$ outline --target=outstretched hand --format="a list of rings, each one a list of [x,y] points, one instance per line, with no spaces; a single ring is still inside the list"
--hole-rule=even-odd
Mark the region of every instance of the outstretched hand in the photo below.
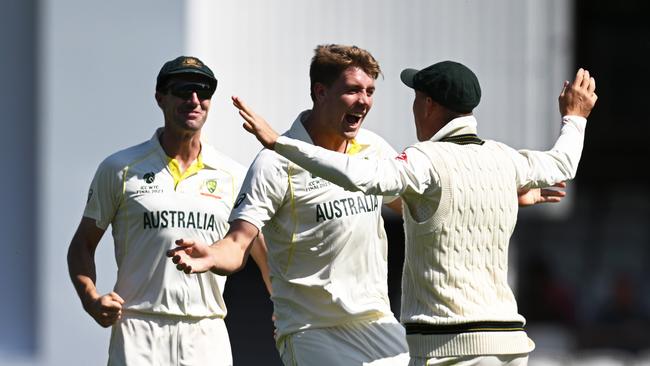
[[[209,245],[190,240],[180,239],[175,241],[177,247],[167,251],[166,255],[171,258],[172,262],[176,264],[177,269],[188,274],[193,273],[201,273],[209,270],[213,267]]]
[[[590,76],[589,71],[579,68],[573,82],[564,81],[562,92],[558,99],[560,112],[562,116],[573,115],[587,118],[594,106],[598,97],[595,93],[596,84],[594,78]]]
[[[540,203],[559,203],[566,196],[566,192],[562,189],[566,188],[566,182],[561,182],[554,185],[555,188],[560,188],[560,190],[551,188],[541,188],[523,189],[518,192],[518,202],[520,207],[529,206]]]
[[[264,147],[272,150],[279,136],[266,121],[252,110],[237,96],[232,96],[233,104],[235,107],[239,109],[239,114],[245,121],[243,124],[244,129],[254,135],[261,142]]]

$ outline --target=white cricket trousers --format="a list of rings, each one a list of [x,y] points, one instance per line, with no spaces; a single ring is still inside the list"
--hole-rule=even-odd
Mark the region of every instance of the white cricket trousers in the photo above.
[[[132,313],[125,313],[120,321],[113,325],[109,349],[108,366],[200,366],[204,365],[219,366],[232,366],[232,357],[229,338],[223,318],[190,318],[175,316]]]
[[[347,366],[407,366],[409,361],[408,352],[404,328],[392,316],[376,320],[360,321],[332,327],[310,329],[293,333],[282,337],[277,342],[278,351],[285,366],[332,366],[336,365]]]

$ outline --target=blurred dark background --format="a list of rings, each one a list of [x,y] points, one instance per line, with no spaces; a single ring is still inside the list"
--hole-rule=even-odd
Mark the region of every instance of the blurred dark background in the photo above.
[[[649,100],[650,2],[639,1],[619,2],[578,0],[575,13],[575,67],[587,68],[597,80],[598,103],[589,119],[583,156],[577,177],[571,184],[572,203],[570,212],[558,219],[535,213],[535,208],[522,210],[513,239],[513,264],[518,270],[514,287],[522,314],[527,318],[530,334],[537,344],[536,352],[573,353],[603,349],[622,352],[634,356],[650,350],[650,199],[646,158],[650,157],[649,123],[646,109]],[[271,304],[259,279],[259,271],[250,263],[244,271],[229,278],[226,292],[229,314],[227,319],[236,364],[246,365],[262,362],[266,365],[280,364],[272,339]],[[386,227],[389,237],[389,286],[394,313],[399,314],[400,279],[403,256],[403,236],[401,219],[392,215],[385,215]]]
[[[575,67],[586,67],[597,80],[598,103],[589,119],[583,156],[574,184],[576,188],[574,206],[566,219],[556,221],[522,216],[519,221],[514,241],[519,247],[517,260],[520,271],[517,289],[521,313],[527,317],[530,327],[542,325],[567,338],[567,345],[579,350],[599,348],[615,349],[637,354],[650,350],[650,229],[650,195],[648,191],[647,159],[650,155],[650,145],[647,139],[649,127],[645,106],[648,102],[650,39],[650,3],[638,1],[624,2],[599,2],[580,0],[575,13],[576,51]]]

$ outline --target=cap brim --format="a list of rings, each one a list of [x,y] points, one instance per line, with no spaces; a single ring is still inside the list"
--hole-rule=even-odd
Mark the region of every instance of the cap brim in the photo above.
[[[411,88],[414,88],[414,78],[415,76],[420,70],[409,68],[407,68],[402,71],[400,75],[401,81],[407,86]]]
[[[166,74],[164,79],[168,79],[172,76],[181,75],[185,74],[186,75],[190,74],[202,76],[212,87],[215,91],[216,90],[218,83],[216,78],[202,71],[198,70],[184,69],[186,70],[179,70],[170,72]]]
[[[187,69],[184,69],[180,70],[172,71],[166,74],[166,76],[176,75],[187,74],[195,74],[200,75],[204,77],[209,80],[216,81],[216,78],[200,70]]]

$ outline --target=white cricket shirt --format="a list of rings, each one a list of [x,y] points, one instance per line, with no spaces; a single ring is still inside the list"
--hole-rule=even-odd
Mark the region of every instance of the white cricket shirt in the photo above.
[[[196,317],[225,317],[226,309],[222,294],[226,278],[209,272],[196,275],[188,275],[176,269],[174,264],[165,256],[166,251],[176,246],[174,242],[181,237],[212,243],[223,237],[228,229],[227,219],[240,186],[244,171],[242,166],[204,143],[198,159],[181,175],[177,163],[166,155],[159,142],[160,128],[150,140],[111,155],[101,163],[91,184],[84,216],[96,220],[98,228],[105,229],[111,224],[118,270],[117,280],[114,289],[125,301],[124,308],[128,311]]]
[[[387,292],[387,241],[381,216],[382,197],[350,192],[313,175],[272,151],[264,149],[257,155],[248,172],[230,220],[243,219],[262,229],[268,249],[277,329],[279,336],[300,330],[332,326],[367,319],[376,319],[391,314]],[[387,158],[397,153],[378,135],[362,129],[348,147],[347,153],[358,157]],[[310,138],[302,123],[310,112],[302,112],[285,135],[310,143]]]

